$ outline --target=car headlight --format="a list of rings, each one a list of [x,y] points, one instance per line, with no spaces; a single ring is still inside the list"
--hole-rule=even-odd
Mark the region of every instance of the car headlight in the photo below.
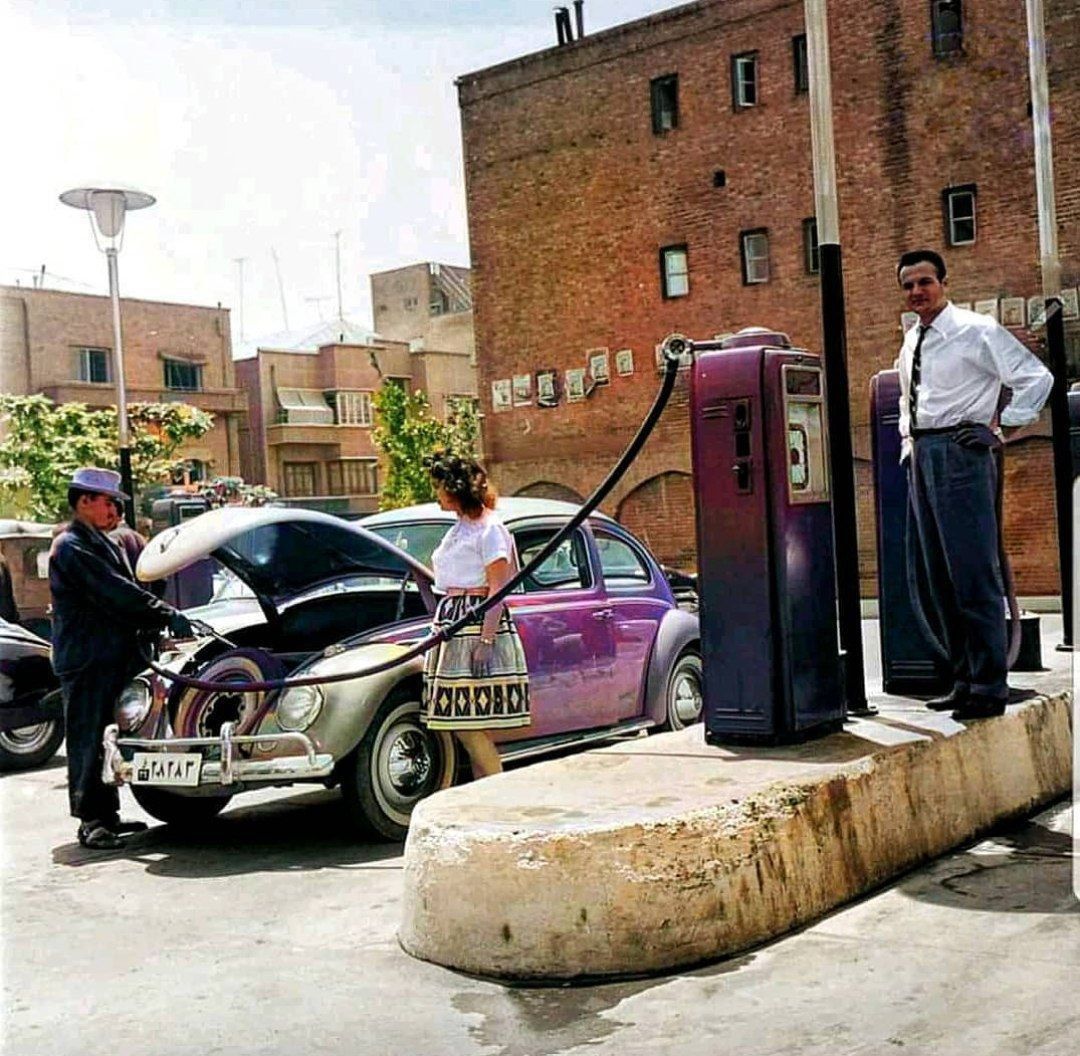
[[[306,730],[318,717],[324,701],[324,694],[318,686],[302,686],[288,689],[279,698],[276,709],[277,723],[282,730],[293,732]]]
[[[117,722],[121,729],[128,731],[138,728],[146,718],[151,708],[152,696],[150,685],[145,679],[140,678],[132,681],[122,691],[118,699],[115,711]]]

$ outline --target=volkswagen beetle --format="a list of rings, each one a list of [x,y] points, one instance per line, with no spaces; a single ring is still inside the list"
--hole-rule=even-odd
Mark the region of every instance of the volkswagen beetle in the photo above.
[[[428,731],[420,722],[422,657],[377,674],[267,694],[243,690],[243,684],[285,674],[315,676],[355,672],[400,655],[428,634],[435,600],[428,560],[453,518],[430,504],[382,513],[355,524],[313,511],[272,507],[214,510],[154,537],[138,563],[141,580],[160,578],[209,555],[249,586],[252,599],[188,612],[217,632],[177,646],[162,658],[166,667],[211,681],[237,682],[236,693],[201,692],[148,673],[127,686],[118,713],[121,728],[106,734],[108,764],[150,814],[167,822],[190,823],[214,816],[238,791],[307,781],[341,786],[352,824],[390,839],[403,839],[413,807],[422,798],[453,783],[468,764],[449,733]],[[697,616],[679,609],[663,571],[646,548],[617,522],[596,513],[572,533],[508,600],[523,641],[530,677],[533,725],[495,735],[505,761],[545,754],[568,746],[653,729],[681,728],[701,717],[701,664]],[[578,509],[557,501],[502,499],[497,510],[515,538],[523,566]]]

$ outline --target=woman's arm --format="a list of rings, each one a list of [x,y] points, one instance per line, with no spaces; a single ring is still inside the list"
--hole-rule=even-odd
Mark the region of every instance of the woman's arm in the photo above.
[[[485,566],[485,573],[489,596],[493,595],[507,582],[511,574],[510,561],[506,558],[500,558]],[[481,641],[493,643],[503,609],[504,603],[500,603],[487,611],[483,619],[481,634]]]

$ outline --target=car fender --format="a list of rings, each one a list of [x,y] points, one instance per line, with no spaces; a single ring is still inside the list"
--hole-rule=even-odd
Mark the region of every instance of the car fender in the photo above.
[[[649,667],[646,686],[645,717],[658,725],[664,722],[666,710],[665,695],[669,673],[680,654],[691,645],[700,653],[700,629],[698,615],[676,608],[668,611],[662,620],[656,638]]]
[[[319,716],[306,732],[316,743],[320,751],[329,752],[337,761],[349,753],[365,734],[378,707],[391,691],[403,682],[422,677],[423,660],[421,656],[376,674],[323,685],[324,701]],[[304,676],[335,675],[368,668],[402,655],[408,651],[409,646],[384,642],[363,644],[320,658],[294,673],[294,677]]]

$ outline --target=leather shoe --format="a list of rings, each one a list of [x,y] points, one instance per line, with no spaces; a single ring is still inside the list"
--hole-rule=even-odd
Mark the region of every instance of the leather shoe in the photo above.
[[[146,823],[139,821],[118,820],[114,822],[108,823],[106,827],[113,833],[118,835],[139,833],[146,831],[148,827]]]
[[[972,694],[964,704],[952,713],[952,719],[959,721],[987,718],[999,716],[1005,713],[1006,704],[1005,700],[993,697]]]
[[[948,694],[928,700],[925,705],[928,709],[936,711],[950,711],[964,706],[968,700],[970,694],[968,686],[961,684],[956,684]]]

